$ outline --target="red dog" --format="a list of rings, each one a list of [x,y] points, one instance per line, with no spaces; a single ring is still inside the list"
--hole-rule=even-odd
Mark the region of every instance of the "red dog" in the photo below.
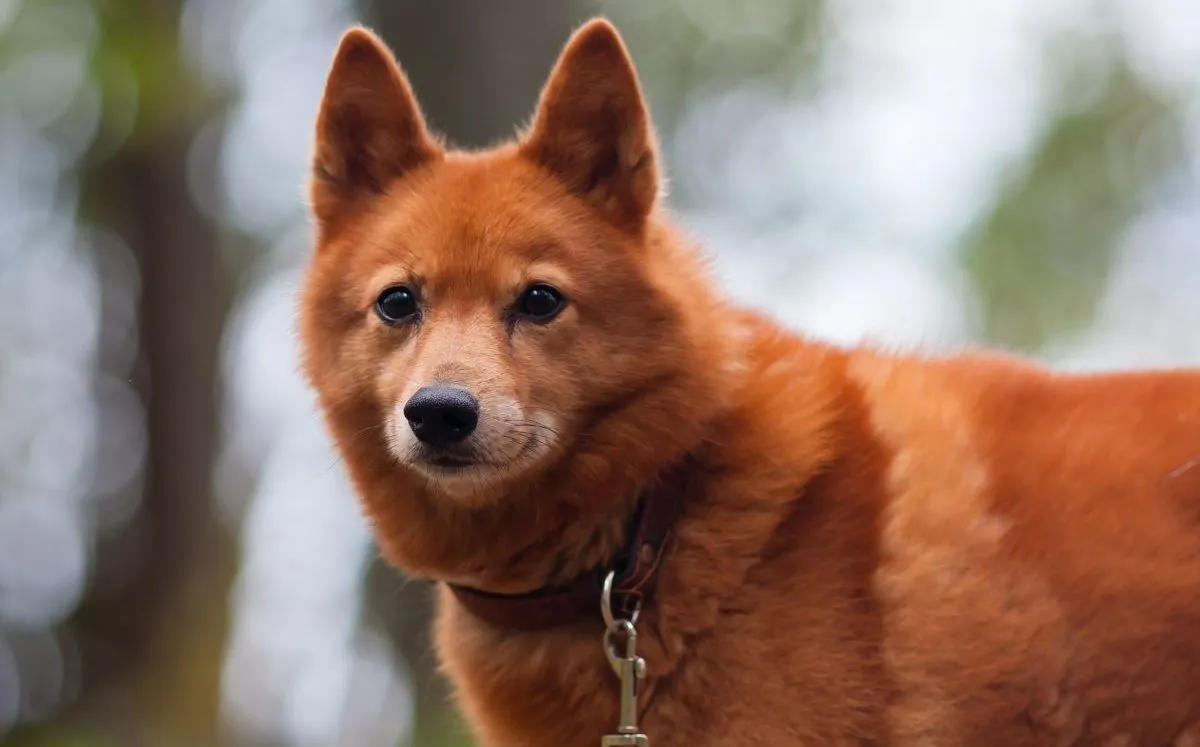
[[[427,129],[408,83],[385,46],[364,29],[350,30],[336,55],[318,120],[312,199],[318,236],[301,308],[305,368],[385,554],[400,569],[442,583],[436,645],[481,744],[500,747],[615,744],[663,747],[823,745],[1200,745],[1200,372],[1061,376],[1003,357],[918,358],[818,345],[730,304],[658,203],[660,175],[652,126],[627,52],[610,24],[594,20],[574,35],[548,82],[530,128],[517,141],[479,154],[448,150]]]

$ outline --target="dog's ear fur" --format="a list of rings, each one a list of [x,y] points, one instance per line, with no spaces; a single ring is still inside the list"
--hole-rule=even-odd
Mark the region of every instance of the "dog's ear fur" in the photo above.
[[[571,190],[585,199],[612,222],[625,230],[639,231],[655,204],[660,186],[654,133],[633,64],[616,29],[604,19],[594,19],[578,30],[566,45],[544,89],[530,130],[520,147],[523,153],[562,180]]]
[[[385,191],[390,183],[412,169],[441,156],[441,148],[430,134],[409,83],[387,46],[368,29],[357,27],[346,32],[342,38],[329,73],[317,121],[310,196],[314,215],[323,224],[333,220],[343,208]]]

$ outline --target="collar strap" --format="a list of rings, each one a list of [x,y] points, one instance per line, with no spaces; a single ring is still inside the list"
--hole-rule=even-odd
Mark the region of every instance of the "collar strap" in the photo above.
[[[448,585],[460,604],[474,616],[496,627],[524,631],[536,631],[601,620],[601,599],[605,577],[611,572],[615,574],[611,596],[614,617],[629,619],[646,605],[653,593],[663,558],[667,551],[687,486],[690,460],[685,458],[677,461],[661,472],[652,483],[642,489],[625,546],[608,565],[597,567],[560,586],[546,587],[523,594],[499,594],[452,584]]]

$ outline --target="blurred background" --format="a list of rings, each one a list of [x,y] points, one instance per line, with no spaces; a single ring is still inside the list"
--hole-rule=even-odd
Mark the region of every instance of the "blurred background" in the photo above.
[[[662,136],[672,204],[690,230],[710,248],[729,293],[821,338],[938,350],[988,343],[1029,354],[1063,369],[1200,364],[1200,5],[1191,0],[706,0],[0,0],[0,743],[8,747],[445,747],[468,744],[437,677],[426,637],[429,591],[382,566],[297,373],[293,326],[297,274],[311,240],[302,195],[316,105],[338,36],[354,20],[374,26],[397,51],[433,124],[460,144],[478,146],[507,135],[529,115],[543,79],[571,29],[597,11],[619,23],[637,63]]]

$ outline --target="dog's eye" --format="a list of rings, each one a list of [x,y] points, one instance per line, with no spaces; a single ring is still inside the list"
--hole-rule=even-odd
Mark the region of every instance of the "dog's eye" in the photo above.
[[[375,310],[380,319],[388,324],[398,324],[409,320],[417,314],[418,307],[415,295],[408,287],[398,286],[387,289],[381,293],[375,304]]]
[[[545,284],[535,284],[528,288],[518,301],[516,308],[517,313],[521,316],[537,322],[548,322],[558,315],[565,306],[565,299],[559,291]]]

